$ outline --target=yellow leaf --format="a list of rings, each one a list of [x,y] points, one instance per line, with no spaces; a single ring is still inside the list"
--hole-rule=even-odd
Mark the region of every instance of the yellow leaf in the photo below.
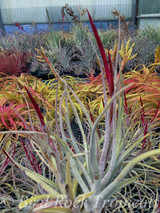
[[[134,42],[131,47],[133,49],[135,45],[135,42]]]
[[[40,59],[44,59],[43,58],[42,56],[36,56],[36,58]]]
[[[157,46],[155,53],[155,63],[160,63],[160,46]]]
[[[43,47],[41,45],[41,49],[44,56],[45,56],[45,52]]]
[[[38,52],[36,53],[39,53],[41,56],[41,51],[37,48],[34,49]]]
[[[130,60],[134,59],[137,55],[137,53],[135,54],[134,55],[130,57]]]
[[[4,134],[0,134],[0,143],[3,138]]]
[[[120,54],[123,59],[125,54],[124,51],[124,46],[122,42],[121,49],[119,50],[119,54]]]
[[[52,213],[50,212],[55,213],[72,213],[71,209],[66,207],[54,207],[53,208],[43,209],[39,211],[41,212],[48,213]]]
[[[118,42],[116,39],[114,46],[114,52],[118,51],[117,50]]]
[[[42,59],[37,59],[37,61],[44,62],[46,61]]]
[[[11,145],[11,140],[7,140],[5,144],[4,145],[3,150],[8,151],[10,149]],[[4,135],[4,134],[3,133],[3,135]]]
[[[109,51],[111,52],[109,53],[112,55],[111,59],[113,63],[116,57],[117,51],[118,41],[116,40],[114,45],[114,49]]]
[[[88,193],[82,194],[78,196],[74,202],[74,206],[76,206],[83,201],[93,194],[94,194],[94,192],[90,192]]]
[[[98,58],[97,59],[97,65],[100,66],[100,62]]]
[[[132,51],[132,49],[131,47],[128,51],[127,56],[128,54],[127,61],[130,60],[131,55]]]
[[[128,52],[130,44],[130,38],[127,42],[125,50],[126,50],[126,54]]]

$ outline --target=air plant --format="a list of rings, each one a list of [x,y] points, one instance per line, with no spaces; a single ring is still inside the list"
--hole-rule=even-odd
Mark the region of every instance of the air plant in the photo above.
[[[88,41],[88,35],[87,37],[88,33],[88,29],[87,27],[80,24],[81,25],[74,25],[72,29],[72,33],[74,44],[78,47],[83,47],[83,45],[85,45]]]
[[[124,115],[124,98],[123,93],[134,86],[129,84],[124,88],[120,83],[122,80],[117,84],[116,79],[113,84],[113,72],[107,62],[105,52],[92,19],[88,11],[87,11],[104,63],[104,68],[101,73],[104,95],[104,108],[98,117],[94,121],[74,91],[58,73],[53,69],[57,78],[63,86],[64,91],[60,100],[59,111],[57,107],[55,114],[58,118],[56,129],[57,135],[49,126],[35,101],[29,88],[25,88],[33,105],[39,120],[40,129],[36,130],[32,124],[30,129],[23,131],[1,132],[0,134],[24,134],[28,139],[35,152],[48,172],[48,177],[44,174],[40,174],[21,165],[6,151],[5,155],[31,179],[34,180],[41,189],[41,194],[37,194],[33,193],[29,199],[22,201],[19,205],[19,209],[28,208],[32,208],[34,212],[84,212],[100,213],[113,199],[119,200],[118,197],[127,200],[128,204],[126,207],[123,203],[118,203],[117,210],[121,212],[121,208],[126,211],[134,212],[128,197],[133,195],[132,186],[142,189],[137,189],[137,194],[139,200],[147,196],[147,192],[148,188],[146,184],[147,180],[153,182],[159,180],[155,172],[160,172],[158,167],[159,159],[156,164],[155,158],[160,155],[160,149],[153,149],[157,144],[156,140],[151,151],[146,152],[139,154],[141,148],[140,143],[146,138],[154,139],[152,132],[148,133],[144,132],[140,125],[134,130],[132,125],[126,127]],[[73,134],[71,129],[69,113],[69,107],[72,108],[83,139],[82,144],[78,143]],[[81,120],[71,98],[72,94],[83,111],[89,130],[87,136],[84,132]],[[100,120],[105,115],[105,131],[101,130],[100,136],[97,131]],[[110,100],[108,100],[106,94],[104,74],[106,75],[109,90]],[[42,58],[49,63],[45,55],[44,51],[39,52]],[[33,203],[37,201],[44,201],[34,208]],[[157,188],[154,184],[152,190],[156,192]],[[125,192],[127,187],[129,187],[129,192]],[[155,198],[158,201],[158,192]],[[57,203],[58,197],[62,198]],[[66,112],[64,108],[63,100],[65,104]],[[30,123],[33,123],[30,115]],[[153,207],[156,208],[156,202]],[[148,171],[152,171],[150,175]]]
[[[59,31],[59,32],[52,31],[52,32],[45,34],[44,33],[45,45],[46,46],[48,50],[55,51],[59,49],[59,47],[64,46],[62,45],[66,43],[64,42],[68,39],[63,38],[63,34],[64,36],[63,32]]]
[[[27,53],[14,50],[10,51],[1,51],[0,54],[0,73],[3,74],[10,75],[14,75],[18,76],[23,72],[27,72],[26,67],[26,63],[29,57],[29,53],[28,55]]]
[[[138,34],[141,39],[141,37],[144,38],[149,38],[147,39],[153,41],[158,45],[159,45],[160,33],[160,28],[159,26],[157,27],[152,26],[148,24],[146,24],[144,28],[140,30],[139,30]]]
[[[34,207],[34,212],[42,211],[47,211],[76,212],[79,208],[79,212],[83,211],[83,207],[86,211],[93,212],[101,212],[104,204],[105,206],[104,200],[110,200],[118,191],[136,181],[136,185],[140,183],[139,181],[143,180],[143,173],[137,174],[138,168],[135,167],[136,175],[132,176],[127,176],[127,174],[136,164],[152,155],[159,155],[160,153],[159,149],[142,154],[136,157],[131,153],[144,138],[149,136],[149,134],[143,135],[142,131],[131,132],[126,129],[126,133],[124,137],[121,134],[123,124],[121,123],[123,114],[123,105],[119,105],[121,110],[119,112],[116,142],[119,148],[116,148],[117,160],[111,174],[106,160],[103,164],[107,166],[102,172],[101,167],[97,168],[99,172],[103,173],[98,175],[94,173],[96,165],[94,161],[97,160],[102,157],[102,154],[95,152],[98,147],[104,144],[105,137],[104,132],[99,139],[96,132],[96,127],[100,119],[115,98],[120,94],[122,90],[117,94],[114,95],[112,99],[105,108],[99,117],[92,124],[90,116],[85,108],[81,105],[87,118],[91,130],[90,135],[91,133],[90,142],[87,141],[87,137],[84,133],[82,126],[81,121],[70,97],[69,91],[74,94],[80,104],[81,102],[72,90],[67,91],[66,88],[61,99],[61,103],[59,110],[60,133],[63,137],[59,137],[50,130],[47,127],[43,117],[34,101],[30,92],[28,93],[37,112],[37,114],[40,120],[40,125],[42,128],[42,132],[30,131],[29,140],[40,159],[48,168],[51,174],[49,179],[27,168],[22,166],[13,159],[14,164],[20,168],[25,174],[47,191],[47,194],[35,195],[19,204],[19,208],[30,207],[31,209],[33,203],[37,201],[41,201],[41,203]],[[73,136],[70,127],[70,123],[68,115],[68,101],[70,102],[73,109],[80,129],[83,136],[83,144],[78,146],[77,142]],[[63,108],[62,103],[63,97],[65,100],[67,109],[66,122],[62,121]],[[129,147],[127,142],[131,137],[133,141]],[[66,136],[66,126],[70,136]],[[25,134],[27,138],[27,132],[22,131],[21,134]],[[68,144],[67,141],[71,141],[71,148]],[[113,140],[114,136],[110,136],[109,140]],[[54,151],[53,146],[55,144],[57,148]],[[109,180],[105,180],[108,175],[110,176]],[[157,169],[152,166],[153,171]],[[69,205],[64,205],[69,201]],[[70,184],[73,180],[73,186]],[[66,172],[64,172],[64,168],[66,168]],[[54,183],[50,180],[54,179]],[[81,190],[79,192],[78,185]],[[60,196],[61,199],[57,201]],[[113,153],[113,147],[112,149],[112,155]],[[123,148],[123,153],[121,152]],[[92,155],[94,155],[94,160]],[[128,163],[128,158],[130,159]]]
[[[27,111],[25,110],[26,106],[26,104],[22,104],[17,106],[14,106],[14,102],[9,103],[11,104],[6,104],[6,103],[2,106],[0,106],[0,118],[1,122],[0,123],[0,127],[1,131],[5,130],[17,130],[19,127],[23,128],[23,124],[20,119],[18,115],[19,113],[21,116],[26,115]]]
[[[134,83],[131,87],[126,90],[126,94],[128,105],[132,108],[134,107],[138,109],[141,104],[140,103],[140,96],[143,102],[144,113],[147,118],[151,121],[156,113],[156,116],[154,121],[158,121],[154,124],[157,126],[159,122],[160,118],[159,117],[159,111],[160,89],[159,84],[160,86],[160,79],[156,72],[154,70],[155,64],[153,64],[148,67],[147,67],[143,65],[141,69],[135,68],[136,69],[131,71],[133,72],[129,72],[125,74],[124,85],[126,85],[130,83]]]

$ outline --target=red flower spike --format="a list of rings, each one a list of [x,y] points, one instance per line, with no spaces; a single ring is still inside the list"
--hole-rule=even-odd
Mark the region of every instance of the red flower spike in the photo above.
[[[109,50],[108,51],[108,57],[110,70],[111,77],[113,78],[113,69],[112,62]],[[114,79],[111,80],[114,82]]]
[[[114,85],[113,76],[110,70],[109,69],[107,59],[105,53],[105,51],[99,36],[96,28],[94,23],[88,10],[87,11],[89,17],[90,23],[92,27],[93,32],[97,42],[102,58],[103,62],[106,75],[109,89],[110,95],[111,96],[113,95],[114,89]]]
[[[35,109],[40,120],[42,126],[45,127],[44,117],[43,116],[38,106],[38,105],[33,97],[27,88],[25,86],[25,88],[30,99]]]
[[[20,26],[20,24],[16,22],[17,23],[14,23],[17,28],[18,26],[18,29],[20,29],[25,32],[24,28]]]

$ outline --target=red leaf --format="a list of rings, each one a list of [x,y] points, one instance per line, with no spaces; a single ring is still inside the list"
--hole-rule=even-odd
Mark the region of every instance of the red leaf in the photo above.
[[[142,149],[143,151],[146,146],[145,143],[146,145],[146,138],[144,138],[143,141],[142,147],[140,151],[141,153],[142,151]],[[145,126],[144,133],[144,137],[147,133],[148,121],[147,119]]]
[[[41,170],[39,165],[35,157],[31,151],[31,153],[32,157],[36,164],[38,169],[38,173],[41,174]]]
[[[14,121],[11,116],[8,115],[8,118],[10,122],[12,128],[13,126],[15,131],[16,129],[17,131],[16,125]]]
[[[140,96],[141,109],[141,120],[144,127],[145,125],[145,117],[144,112],[143,103],[141,98]]]
[[[35,109],[40,120],[42,126],[45,127],[44,117],[43,116],[41,112],[39,107],[38,106],[38,105],[33,97],[28,89],[25,87],[25,88],[30,99]]]
[[[1,120],[5,127],[7,127],[9,130],[10,128],[6,123],[4,117],[5,116],[1,116]]]
[[[10,157],[7,152],[3,149],[1,150],[4,152],[8,159],[10,159],[10,160],[16,167],[17,168],[19,167],[16,165],[15,164],[13,160],[12,161],[13,155]]]
[[[158,113],[160,105],[160,99],[158,103],[157,109],[154,116],[151,121],[152,122],[153,122]]]
[[[105,53],[105,51],[99,36],[96,28],[94,23],[88,10],[87,11],[89,17],[90,23],[92,27],[93,31],[95,37],[100,51],[102,58],[104,66],[104,67],[106,74],[108,84],[110,95],[111,97],[113,94],[114,90],[114,86],[113,75],[111,71],[109,69],[107,59]]]
[[[26,154],[27,158],[28,158],[30,163],[32,167],[35,171],[36,173],[37,171],[37,170],[29,155],[28,152],[28,150],[27,150],[25,145],[21,137],[21,141]]]

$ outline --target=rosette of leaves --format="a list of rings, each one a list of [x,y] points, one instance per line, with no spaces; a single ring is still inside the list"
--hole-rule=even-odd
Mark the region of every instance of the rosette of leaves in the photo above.
[[[35,48],[39,48],[44,42],[41,34],[18,34],[14,35],[8,35],[4,37],[0,38],[0,48],[8,51],[12,51],[13,49],[17,51],[23,51],[29,53],[35,53]]]
[[[2,74],[9,75],[13,75],[18,76],[23,72],[27,72],[26,68],[26,64],[30,56],[30,54],[26,53],[26,52],[14,50],[10,51],[1,50],[0,53],[0,73]]]
[[[155,162],[156,156],[160,154],[160,149],[155,148],[157,144],[156,138],[152,137],[151,132],[144,135],[144,129],[139,126],[135,130],[132,125],[127,127],[124,117],[124,99],[123,92],[128,88],[113,83],[113,79],[106,63],[105,55],[105,51],[98,36],[95,26],[88,11],[87,11],[103,60],[109,86],[109,91],[110,99],[108,102],[104,86],[104,109],[95,121],[93,122],[90,115],[72,89],[63,79],[58,76],[64,86],[64,91],[60,101],[58,121],[56,127],[57,134],[49,128],[38,106],[29,90],[25,88],[30,99],[34,107],[39,120],[39,130],[33,129],[28,133],[31,135],[30,143],[36,153],[43,163],[41,165],[47,167],[49,172],[47,177],[43,175],[33,171],[19,164],[6,152],[5,153],[12,161],[17,166],[29,177],[37,183],[37,186],[41,187],[41,194],[36,195],[35,192],[29,199],[22,201],[19,205],[20,209],[30,207],[36,201],[49,200],[32,210],[44,212],[54,212],[58,211],[63,212],[84,212],[101,213],[106,204],[119,196],[123,199],[127,201],[128,206],[120,202],[116,208],[121,211],[135,212],[128,198],[133,193],[132,186],[137,187],[138,201],[145,197],[150,197],[147,193],[148,187],[145,180],[153,182],[160,180],[156,173],[160,171],[158,166],[159,162]],[[77,123],[83,137],[83,143],[79,145],[73,135],[70,124],[69,111],[69,106],[68,102],[73,109]],[[70,97],[71,93],[73,95],[83,110],[90,131],[87,136],[84,132],[80,118]],[[153,144],[151,151],[139,153],[144,139],[149,137]],[[105,131],[102,130],[100,134],[96,131],[102,116],[105,115]],[[158,200],[157,186],[152,183],[152,189],[155,193],[155,199]],[[64,99],[67,112],[64,112],[62,102]],[[73,205],[74,201],[78,204],[83,204],[77,209],[77,205]],[[57,196],[62,198],[57,205]],[[71,205],[66,206],[65,204],[69,199]],[[157,209],[157,203],[154,203],[153,209]],[[2,131],[0,134],[9,134]],[[128,187],[128,191],[122,191]],[[28,131],[22,133],[27,135]],[[142,208],[137,206],[137,210]],[[129,84],[127,87],[133,86]],[[66,119],[62,119],[63,115]]]
[[[86,77],[91,74],[92,70],[97,68],[96,65],[96,55],[94,51],[93,52],[93,48],[89,42],[85,42],[83,46],[77,48],[77,54],[73,55],[76,57],[74,59],[73,57],[72,64],[75,64],[75,74],[84,74],[82,73],[86,74]]]
[[[31,62],[30,72],[33,76],[43,79],[49,79],[50,77],[49,78],[50,69],[48,65],[49,64],[43,63],[42,63],[38,61],[36,59]]]
[[[88,41],[88,27],[81,24],[79,25],[74,25],[72,29],[73,40],[75,45],[78,47],[83,47]]]
[[[103,45],[106,49],[110,49],[113,45],[113,44],[117,38],[117,34],[115,30],[111,30],[103,31],[98,29],[98,31],[97,29],[98,33]],[[89,34],[91,38],[93,43],[95,46],[96,48],[97,46],[96,40],[93,34],[91,33]],[[97,49],[98,51],[98,48]]]
[[[59,48],[64,46],[68,46],[72,44],[72,35],[68,33],[68,35],[61,31],[51,31],[51,32],[44,34],[45,45],[47,49],[48,50],[55,51],[59,49]]]
[[[19,42],[17,38],[18,36],[17,37],[13,35],[12,36],[10,35],[6,35],[5,37],[1,37],[0,40],[1,45],[0,43],[1,50],[2,49],[9,51],[13,50],[14,49],[20,50]]]
[[[138,33],[139,37],[146,38],[151,41],[155,42],[157,44],[155,45],[160,45],[159,40],[160,42],[160,29],[159,25],[158,27],[155,27],[149,24],[147,24],[142,28],[144,29],[139,30]]]
[[[54,66],[60,74],[69,73],[67,74],[74,74],[74,69],[71,62],[74,57],[75,59],[76,52],[73,43],[72,35],[67,36],[65,33],[61,32],[53,32],[46,34],[45,39],[46,39],[46,43],[45,44],[47,48],[46,49],[46,53],[50,61]]]

